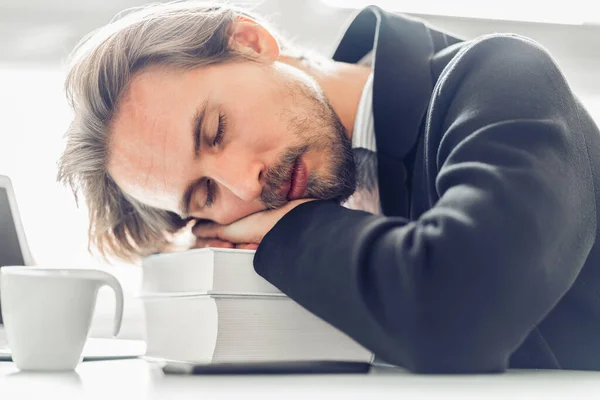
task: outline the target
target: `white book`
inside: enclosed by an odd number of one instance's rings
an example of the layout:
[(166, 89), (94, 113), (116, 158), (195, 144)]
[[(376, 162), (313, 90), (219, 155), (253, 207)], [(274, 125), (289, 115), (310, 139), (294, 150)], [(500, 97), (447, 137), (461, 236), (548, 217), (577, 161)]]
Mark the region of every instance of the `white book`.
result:
[(309, 312), (286, 296), (235, 295), (198, 295), (191, 296), (153, 297), (144, 298), (146, 321), (147, 358), (188, 362), (200, 364), (302, 361), (350, 361), (372, 363), (373, 354), (339, 330)]
[(142, 295), (147, 296), (162, 296), (176, 294), (200, 294), (225, 292), (230, 293), (259, 293), (283, 295), (280, 291), (255, 272), (253, 262), (255, 251), (251, 250), (212, 248), (203, 248), (179, 252), (158, 254), (147, 257), (142, 260), (143, 279), (142, 284)]

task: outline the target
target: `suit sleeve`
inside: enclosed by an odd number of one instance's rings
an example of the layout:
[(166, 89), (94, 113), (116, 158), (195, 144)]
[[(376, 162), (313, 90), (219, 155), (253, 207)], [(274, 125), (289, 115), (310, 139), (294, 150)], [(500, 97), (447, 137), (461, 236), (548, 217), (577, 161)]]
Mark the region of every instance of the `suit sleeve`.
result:
[(290, 212), (266, 235), (255, 256), (255, 271), (304, 307), (341, 330), (385, 360), (417, 372), (495, 372), (507, 369), (509, 357), (573, 284), (595, 240), (596, 219), (594, 187), (586, 145), (579, 118), (583, 118), (576, 101), (560, 71), (547, 53), (529, 40), (512, 36), (495, 36), (468, 45), (446, 69), (434, 91), (426, 143), (435, 143), (435, 149), (427, 149), (426, 158), (434, 206), (414, 221), (396, 217), (375, 216), (362, 211), (350, 210), (327, 200), (304, 203)]

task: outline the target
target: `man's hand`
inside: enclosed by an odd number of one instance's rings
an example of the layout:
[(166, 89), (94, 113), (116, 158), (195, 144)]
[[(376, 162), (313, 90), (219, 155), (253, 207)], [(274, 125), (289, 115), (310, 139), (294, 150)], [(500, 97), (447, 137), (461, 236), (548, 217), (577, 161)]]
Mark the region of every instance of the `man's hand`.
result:
[(281, 218), (298, 205), (315, 199), (300, 199), (292, 201), (277, 209), (262, 211), (247, 216), (228, 225), (222, 225), (211, 222), (199, 222), (193, 227), (192, 233), (197, 237), (195, 247), (220, 247), (244, 249), (257, 249), (263, 238)]

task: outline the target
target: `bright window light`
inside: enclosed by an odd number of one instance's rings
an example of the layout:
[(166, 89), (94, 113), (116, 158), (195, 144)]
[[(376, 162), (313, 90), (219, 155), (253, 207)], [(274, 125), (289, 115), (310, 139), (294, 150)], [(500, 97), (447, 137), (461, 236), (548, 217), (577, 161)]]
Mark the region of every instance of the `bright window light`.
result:
[(537, 0), (505, 0), (494, 2), (489, 1), (457, 0), (450, 1), (446, 0), (347, 0), (320, 0), (325, 4), (332, 7), (360, 9), (370, 4), (376, 5), (389, 11), (409, 13), (414, 14), (437, 15), (484, 19), (535, 22), (573, 25), (590, 24), (600, 24), (600, 8), (596, 1), (586, 0), (575, 0), (551, 2), (547, 1), (541, 2)]

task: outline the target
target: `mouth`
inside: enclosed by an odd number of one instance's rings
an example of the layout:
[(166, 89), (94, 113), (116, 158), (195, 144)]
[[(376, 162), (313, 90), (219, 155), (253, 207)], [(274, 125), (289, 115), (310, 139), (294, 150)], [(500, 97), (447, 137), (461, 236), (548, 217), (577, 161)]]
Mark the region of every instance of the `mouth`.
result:
[(288, 190), (287, 195), (287, 200), (289, 201), (299, 199), (303, 197), (305, 193), (307, 184), (308, 173), (306, 166), (303, 161), (301, 157), (299, 157), (295, 164), (291, 175), (289, 192)]

